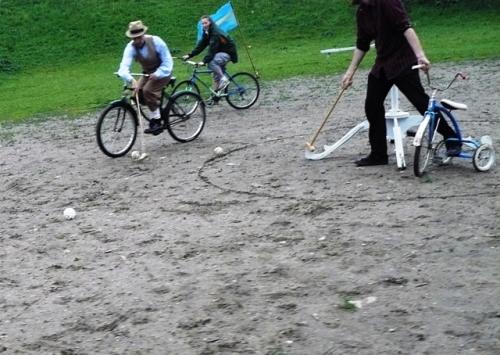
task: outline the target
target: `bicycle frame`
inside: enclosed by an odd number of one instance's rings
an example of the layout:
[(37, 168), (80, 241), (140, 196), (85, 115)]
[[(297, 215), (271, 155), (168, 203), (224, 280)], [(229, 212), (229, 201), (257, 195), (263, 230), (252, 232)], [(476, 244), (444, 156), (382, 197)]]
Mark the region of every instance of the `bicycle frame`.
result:
[[(133, 94), (133, 88), (125, 84), (123, 88), (122, 98), (114, 101), (122, 101), (128, 104), (133, 110), (137, 112), (138, 107), (136, 102), (136, 98)], [(162, 110), (161, 111), (165, 108), (169, 101), (171, 96), (167, 90), (168, 86), (173, 88), (175, 85), (176, 79), (174, 76), (167, 85), (163, 88), (160, 100), (160, 106)], [(144, 119), (149, 122), (151, 120), (144, 115), (141, 110), (141, 113)], [(141, 98), (142, 89), (138, 99), (142, 102)], [(142, 74), (132, 73), (132, 75), (140, 75)]]
[[(192, 83), (197, 83), (202, 84), (202, 86), (208, 90), (212, 95), (218, 97), (222, 97), (227, 96), (227, 94), (221, 91), (217, 91), (213, 90), (213, 88), (203, 80), (199, 74), (212, 74), (213, 72), (212, 70), (208, 69), (201, 69), (197, 67), (196, 66), (193, 70), (191, 77), (188, 80)], [(225, 70), (224, 73), (228, 78), (232, 78), (231, 77)]]

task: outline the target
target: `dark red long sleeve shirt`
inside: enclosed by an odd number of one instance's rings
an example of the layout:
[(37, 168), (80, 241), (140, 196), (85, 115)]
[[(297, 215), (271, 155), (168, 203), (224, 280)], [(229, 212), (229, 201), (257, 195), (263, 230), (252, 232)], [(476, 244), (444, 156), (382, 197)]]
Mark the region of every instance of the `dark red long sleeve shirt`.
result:
[(361, 3), (357, 10), (357, 38), (356, 47), (365, 52), (369, 50), (371, 41), (375, 41), (375, 47), (377, 53), (375, 63), (371, 71), (372, 74), (379, 78), (382, 70), (388, 79), (393, 79), (416, 63), (417, 59), (404, 34), (407, 29), (411, 27), (410, 21), (401, 0), (370, 0), (367, 4)]

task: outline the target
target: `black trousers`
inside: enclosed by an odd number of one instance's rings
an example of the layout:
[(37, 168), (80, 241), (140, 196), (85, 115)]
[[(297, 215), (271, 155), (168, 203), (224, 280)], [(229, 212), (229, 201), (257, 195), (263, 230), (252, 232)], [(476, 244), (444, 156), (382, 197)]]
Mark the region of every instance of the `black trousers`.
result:
[[(368, 77), (368, 85), (365, 103), (365, 113), (370, 125), (369, 128), (369, 140), (371, 148), (371, 154), (378, 157), (383, 157), (387, 156), (387, 149), (385, 111), (384, 102), (392, 86), (395, 85), (406, 97), (418, 111), (422, 116), (428, 108), (429, 97), (425, 92), (420, 80), (418, 70), (413, 70), (409, 69), (393, 79), (388, 80), (382, 71), (378, 78), (370, 73)], [(438, 131), (445, 138), (455, 137), (455, 132), (442, 117), (438, 127)]]

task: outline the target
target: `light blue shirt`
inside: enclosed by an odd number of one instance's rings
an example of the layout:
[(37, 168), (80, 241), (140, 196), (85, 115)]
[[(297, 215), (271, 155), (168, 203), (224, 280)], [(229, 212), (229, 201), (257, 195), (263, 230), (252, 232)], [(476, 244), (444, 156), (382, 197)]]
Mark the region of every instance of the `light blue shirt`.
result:
[[(161, 63), (157, 70), (153, 74), (159, 78), (163, 78), (171, 75), (173, 68), (173, 60), (169, 50), (165, 42), (159, 36), (151, 36), (157, 53), (158, 53)], [(137, 50), (133, 45), (133, 41), (130, 41), (125, 48), (118, 72), (119, 77), (127, 82), (131, 82), (133, 78), (130, 73), (130, 68), (136, 56)], [(145, 57), (148, 55), (148, 46), (144, 45), (140, 50), (141, 55)]]

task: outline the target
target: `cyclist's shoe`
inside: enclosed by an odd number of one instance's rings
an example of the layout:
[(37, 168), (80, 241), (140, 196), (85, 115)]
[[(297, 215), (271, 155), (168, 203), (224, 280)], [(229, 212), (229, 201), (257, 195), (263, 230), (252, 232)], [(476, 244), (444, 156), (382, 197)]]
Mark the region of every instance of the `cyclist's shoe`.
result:
[(205, 104), (208, 107), (212, 107), (216, 105), (218, 105), (218, 100), (212, 99), (210, 99), (206, 101)]
[(143, 133), (157, 135), (163, 132), (163, 127), (162, 123), (160, 119), (152, 119), (151, 121), (150, 119), (150, 124), (149, 128), (145, 129)]
[(226, 76), (223, 76), (219, 82), (217, 86), (217, 90), (215, 91), (221, 91), (225, 89), (228, 85), (230, 81), (229, 80)]
[(445, 144), (448, 156), (458, 156), (461, 152), (462, 145), (461, 142), (455, 141), (446, 141)]
[(210, 107), (214, 106), (218, 104), (221, 98), (221, 97), (216, 94), (215, 95), (211, 95), (211, 97), (207, 100), (205, 102), (206, 106)]
[(359, 167), (365, 166), (386, 165), (388, 164), (388, 159), (387, 155), (383, 156), (377, 156), (370, 153), (369, 155), (354, 162)]

